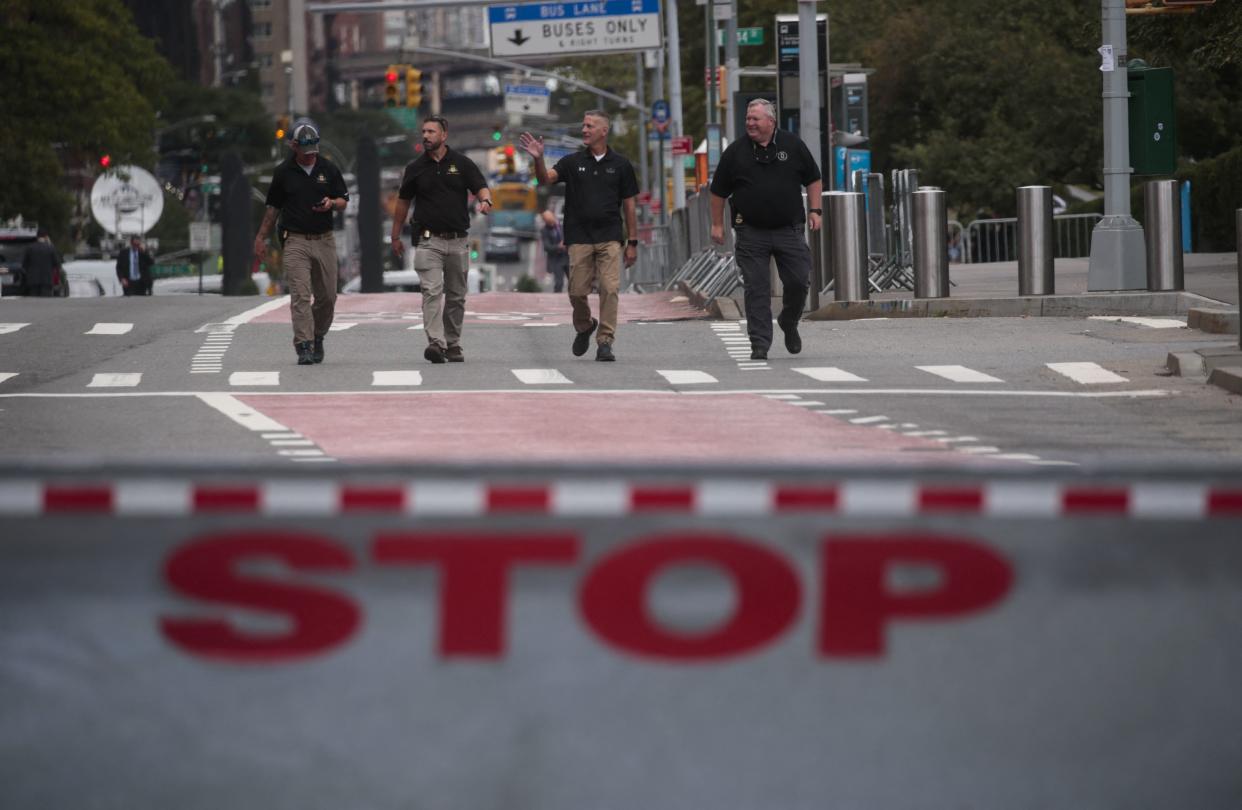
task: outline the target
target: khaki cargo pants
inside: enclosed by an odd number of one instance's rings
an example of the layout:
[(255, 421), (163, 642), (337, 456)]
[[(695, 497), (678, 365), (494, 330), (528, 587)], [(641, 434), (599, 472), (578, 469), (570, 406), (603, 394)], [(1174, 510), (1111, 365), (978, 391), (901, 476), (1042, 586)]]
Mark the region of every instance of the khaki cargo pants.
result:
[(612, 345), (617, 325), (622, 246), (619, 241), (589, 244), (573, 244), (568, 246), (570, 269), (568, 292), (573, 311), (573, 324), (576, 331), (581, 332), (590, 328), (592, 317), (588, 297), (594, 285), (598, 284), (599, 309), (599, 326), (596, 336), (596, 342), (601, 345)]
[(291, 296), (290, 304), (295, 344), (310, 341), (326, 334), (333, 321), (337, 290), (338, 268), (335, 244), (332, 232), (310, 235), (290, 233), (285, 241), (282, 260), (286, 286)]

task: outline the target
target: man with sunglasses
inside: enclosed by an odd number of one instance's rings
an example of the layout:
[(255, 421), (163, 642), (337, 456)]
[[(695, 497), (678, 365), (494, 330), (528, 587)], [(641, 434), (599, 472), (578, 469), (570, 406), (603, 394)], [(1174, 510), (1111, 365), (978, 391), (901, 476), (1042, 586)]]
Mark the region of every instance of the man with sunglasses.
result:
[(406, 166), (393, 215), (391, 241), (393, 253), (399, 258), (405, 253), (401, 232), (412, 204), (414, 209), (412, 225), (413, 241), (417, 248), (413, 261), (420, 280), (424, 332), (428, 343), (423, 357), (431, 363), (464, 362), (465, 356), (460, 343), (466, 302), (469, 255), (467, 239), (470, 221), (468, 194), (476, 195), (480, 213), (489, 214), (492, 209), (491, 193), (477, 165), (463, 154), (449, 148), (447, 141), (448, 120), (434, 114), (426, 118), (420, 129), (423, 149), (421, 155)]
[[(745, 121), (747, 137), (731, 143), (721, 156), (710, 190), (711, 239), (718, 244), (724, 243), (723, 218), (726, 197), (730, 202), (735, 238), (735, 256), (745, 290), (744, 298), (752, 360), (765, 360), (773, 337), (769, 261), (774, 258), (783, 288), (782, 307), (777, 323), (783, 331), (785, 347), (792, 354), (798, 354), (802, 347), (797, 327), (809, 291), (811, 256), (803, 231), (807, 225), (813, 233), (821, 228), (821, 171), (804, 143), (793, 134), (777, 129), (775, 106), (771, 101), (757, 99), (748, 104)], [(811, 202), (808, 215), (803, 213), (802, 188)]]
[(254, 243), (254, 254), (261, 260), (266, 259), (268, 238), (279, 215), (283, 249), (282, 261), (285, 284), (291, 296), (290, 305), (298, 365), (320, 364), (324, 358), (324, 338), (333, 320), (338, 278), (337, 256), (333, 233), (333, 212), (345, 210), (348, 202), (347, 186), (338, 167), (319, 155), (320, 136), (316, 124), (304, 117), (294, 123), (289, 143), (293, 156), (274, 170), (266, 201), (266, 211)]

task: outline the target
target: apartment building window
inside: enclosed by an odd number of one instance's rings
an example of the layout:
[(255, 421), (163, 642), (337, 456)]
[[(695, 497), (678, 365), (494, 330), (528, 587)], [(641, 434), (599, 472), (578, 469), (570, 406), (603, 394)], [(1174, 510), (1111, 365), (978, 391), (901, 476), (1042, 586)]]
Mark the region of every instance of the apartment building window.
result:
[(274, 98), (275, 92), (275, 88), (273, 83), (269, 82), (266, 82), (261, 85), (261, 95), (264, 100)]
[(274, 55), (270, 53), (265, 53), (258, 56), (259, 67), (264, 69), (271, 68), (274, 63)]
[(270, 8), (272, 4), (272, 0), (249, 0), (249, 4), (252, 9), (265, 9)]
[(272, 22), (255, 22), (252, 27), (252, 38), (255, 40), (263, 40), (270, 39), (272, 35)]

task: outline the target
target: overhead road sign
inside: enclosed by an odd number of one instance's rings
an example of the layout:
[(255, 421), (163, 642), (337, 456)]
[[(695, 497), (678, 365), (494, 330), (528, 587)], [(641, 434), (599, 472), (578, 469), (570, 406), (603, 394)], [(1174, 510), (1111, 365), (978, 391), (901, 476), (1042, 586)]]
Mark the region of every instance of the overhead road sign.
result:
[(598, 0), (594, 2), (535, 3), (491, 6), (488, 11), (492, 56), (517, 57), (574, 53), (602, 53), (654, 49), (662, 46), (659, 0)]
[(545, 84), (505, 84), (504, 89), (505, 112), (528, 115), (547, 115), (549, 109), (550, 91)]

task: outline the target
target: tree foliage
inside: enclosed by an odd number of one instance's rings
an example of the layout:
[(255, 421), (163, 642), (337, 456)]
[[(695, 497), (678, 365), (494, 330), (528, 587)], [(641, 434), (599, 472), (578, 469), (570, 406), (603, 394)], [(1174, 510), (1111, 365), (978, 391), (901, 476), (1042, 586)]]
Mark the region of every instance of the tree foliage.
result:
[(0, 0), (0, 19), (5, 33), (0, 38), (0, 177), (0, 219), (19, 215), (38, 221), (63, 237), (72, 205), (63, 180), (64, 167), (97, 166), (98, 157), (108, 153), (114, 162), (150, 163), (153, 148), (151, 133), (157, 107), (172, 73), (151, 42), (139, 34), (127, 9), (117, 0)]

